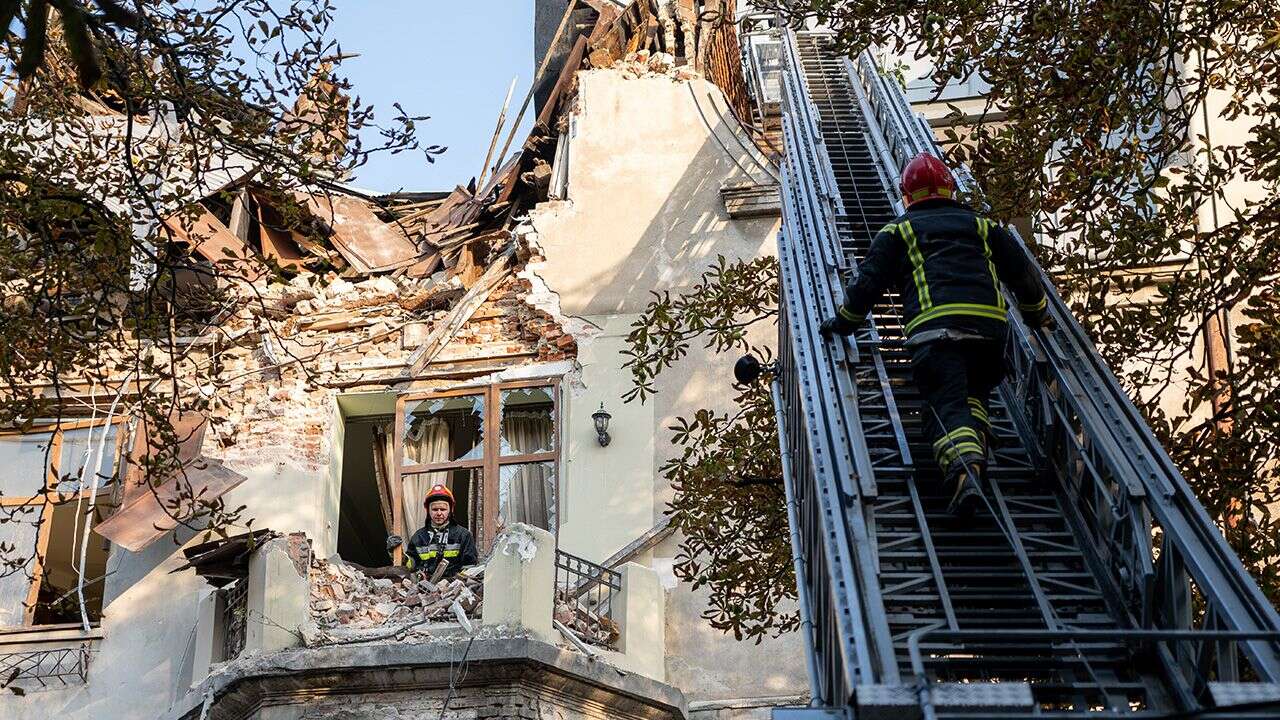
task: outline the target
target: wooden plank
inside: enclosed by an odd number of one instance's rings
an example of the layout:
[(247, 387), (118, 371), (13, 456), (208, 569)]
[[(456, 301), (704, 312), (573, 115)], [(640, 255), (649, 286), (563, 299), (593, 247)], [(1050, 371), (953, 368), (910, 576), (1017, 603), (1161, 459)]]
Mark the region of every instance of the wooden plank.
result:
[(434, 327), (419, 349), (410, 356), (409, 368), (404, 375), (413, 376), (420, 372), (484, 302), (495, 287), (513, 272), (509, 264), (514, 249), (509, 249), (493, 260), (483, 276), (455, 305), (452, 311)]
[(248, 243), (250, 224), (249, 201), (248, 192), (242, 189), (233, 200), (229, 221), (226, 226), (233, 234), (243, 242)]
[(408, 267), (405, 272), (410, 278), (425, 278), (429, 277), (437, 271), (441, 264), (441, 257), (439, 253), (435, 252), (424, 257)]
[[(147, 480), (145, 462), (166, 448), (162, 440), (155, 436), (156, 427), (148, 428), (140, 422), (135, 426), (133, 443), (127, 457), (128, 467), (124, 477), (121, 507), (132, 503), (143, 494), (150, 494), (149, 485), (164, 485), (173, 475)], [(175, 409), (168, 417), (178, 444), (176, 462), (181, 466), (189, 465), (199, 456), (207, 424), (207, 416), (197, 411), (183, 413)]]
[[(404, 424), (406, 396), (402, 395), (396, 399), (393, 444), (392, 466), (394, 470), (394, 481), (392, 485), (392, 532), (407, 541), (404, 528), (403, 505), (403, 448), (402, 441), (406, 429)], [(393, 565), (400, 566), (403, 562), (403, 543), (392, 550)]]
[(484, 274), (486, 270), (481, 260), (482, 255), (487, 248), (487, 244), (482, 238), (467, 243), (461, 247), (459, 258), (452, 271), (453, 275), (458, 277), (464, 288), (470, 289)]
[(676, 527), (671, 524), (670, 516), (664, 516), (662, 520), (645, 533), (617, 551), (600, 565), (613, 569), (661, 543), (675, 533)]
[(497, 385), (489, 385), (486, 389), (484, 453), (485, 464), (481, 481), (481, 487), (484, 498), (484, 533), (482, 549), (486, 553), (492, 548), (497, 532), (497, 517), (500, 510), (499, 495), (499, 484), (501, 480), (498, 463), (500, 427), (499, 419), (500, 396)]
[(589, 37), (589, 45), (593, 48), (598, 48), (600, 43), (612, 28), (622, 13), (613, 3), (599, 3), (592, 6), (597, 9), (598, 15), (597, 21)]
[(38, 602), (39, 591), (43, 578), (45, 564), (48, 558), (48, 548), (52, 524), (54, 505), (50, 502), (45, 502), (41, 509), (40, 524), (38, 530), (36, 555), (33, 559), (32, 575), (24, 607), (24, 625), (33, 625)]
[(579, 35), (571, 51), (568, 56), (557, 81), (543, 106), (535, 124), (548, 126), (555, 113), (557, 107), (562, 96), (567, 90), (577, 71), (581, 66), (587, 45), (587, 35)]
[(416, 244), (395, 224), (389, 224), (378, 218), (369, 204), (361, 199), (344, 195), (321, 195), (309, 193), (298, 193), (298, 198), (316, 218), (326, 223), (332, 231), (330, 241), (335, 249), (360, 273), (388, 271), (414, 262), (420, 254)]

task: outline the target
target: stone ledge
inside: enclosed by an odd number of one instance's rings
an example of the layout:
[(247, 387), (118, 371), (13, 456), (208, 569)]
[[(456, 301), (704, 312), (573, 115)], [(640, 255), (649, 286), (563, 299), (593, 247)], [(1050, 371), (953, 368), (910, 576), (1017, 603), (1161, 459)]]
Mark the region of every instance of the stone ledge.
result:
[[(388, 643), (293, 649), (242, 658), (222, 666), (181, 699), (164, 718), (168, 720), (194, 720), (201, 717), (206, 696), (211, 697), (205, 717), (209, 720), (237, 720), (260, 717), (260, 711), (267, 707), (298, 706), (299, 710), (321, 697), (375, 694), (385, 702), (388, 693), (410, 692), (420, 698), (434, 690), (448, 690), (451, 672), (467, 650), (467, 640), (456, 637), (432, 643)], [(687, 718), (687, 705), (683, 694), (673, 687), (529, 637), (476, 637), (467, 653), (468, 668), (459, 690), (520, 686), (592, 706), (608, 707), (611, 717), (680, 720)], [(271, 717), (288, 717), (274, 712)]]

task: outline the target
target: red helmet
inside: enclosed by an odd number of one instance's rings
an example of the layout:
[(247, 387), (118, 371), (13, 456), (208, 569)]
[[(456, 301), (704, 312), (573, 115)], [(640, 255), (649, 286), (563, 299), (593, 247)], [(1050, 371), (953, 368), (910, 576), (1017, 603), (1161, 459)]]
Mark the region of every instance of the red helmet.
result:
[(449, 503), (451, 512), (455, 505), (455, 500), (451, 491), (445, 485), (437, 484), (431, 487), (428, 492), (424, 501), (424, 508), (429, 509), (430, 504), (434, 501), (444, 500)]
[(902, 173), (899, 188), (905, 203), (908, 207), (915, 203), (930, 199), (944, 198), (951, 199), (955, 196), (956, 184), (955, 179), (948, 167), (939, 159), (927, 153), (922, 152), (913, 158), (906, 166)]

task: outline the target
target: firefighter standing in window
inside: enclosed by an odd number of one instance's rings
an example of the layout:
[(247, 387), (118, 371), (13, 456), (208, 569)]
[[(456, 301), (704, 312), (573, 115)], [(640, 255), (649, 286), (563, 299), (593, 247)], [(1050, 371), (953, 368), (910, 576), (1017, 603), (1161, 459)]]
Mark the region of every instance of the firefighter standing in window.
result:
[(900, 188), (907, 211), (877, 233), (855, 277), (845, 289), (846, 298), (837, 315), (821, 323), (823, 336), (852, 334), (887, 290), (899, 291), (913, 375), (926, 404), (923, 417), (935, 458), (951, 490), (950, 512), (967, 518), (982, 501), (979, 481), (984, 478), (991, 432), (988, 417), (988, 398), (1005, 374), (1004, 352), (1008, 331), (1006, 300), (999, 288), (1002, 280), (1014, 293), (1022, 317), (1029, 327), (1052, 329), (1052, 318), (1046, 314), (1046, 294), (1035, 270), (1007, 230), (954, 199), (956, 183), (949, 169), (938, 159), (922, 152), (910, 161), (902, 173)]
[(427, 516), (425, 525), (410, 538), (405, 557), (405, 564), (412, 571), (423, 571), (429, 578), (434, 576), (441, 561), (447, 561), (443, 577), (450, 577), (465, 567), (478, 563), (478, 553), (472, 533), (466, 528), (452, 521), (455, 502), (453, 494), (446, 486), (438, 484), (431, 487), (424, 500)]

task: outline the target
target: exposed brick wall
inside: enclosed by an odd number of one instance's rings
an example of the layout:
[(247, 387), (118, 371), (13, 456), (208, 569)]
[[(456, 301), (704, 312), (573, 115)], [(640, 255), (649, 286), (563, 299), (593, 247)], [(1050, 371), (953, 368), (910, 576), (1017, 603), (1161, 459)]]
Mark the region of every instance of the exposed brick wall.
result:
[[(243, 463), (282, 462), (305, 469), (318, 469), (328, 462), (332, 398), (353, 388), (363, 391), (397, 388), (397, 378), (436, 323), (443, 322), (461, 290), (440, 276), (430, 279), (377, 277), (354, 284), (339, 279), (324, 285), (304, 278), (287, 285), (272, 286), (223, 324), (222, 337), (234, 339), (192, 360), (217, 363), (220, 373), (212, 387), (211, 414), (214, 442), (206, 442), (205, 454)], [(531, 288), (526, 280), (512, 277), (501, 284), (437, 356), (435, 363), (482, 364), (487, 360), (518, 364), (574, 358), (577, 344), (550, 315), (524, 302)], [(434, 292), (439, 302), (420, 302)], [(457, 380), (432, 383), (444, 387)]]

